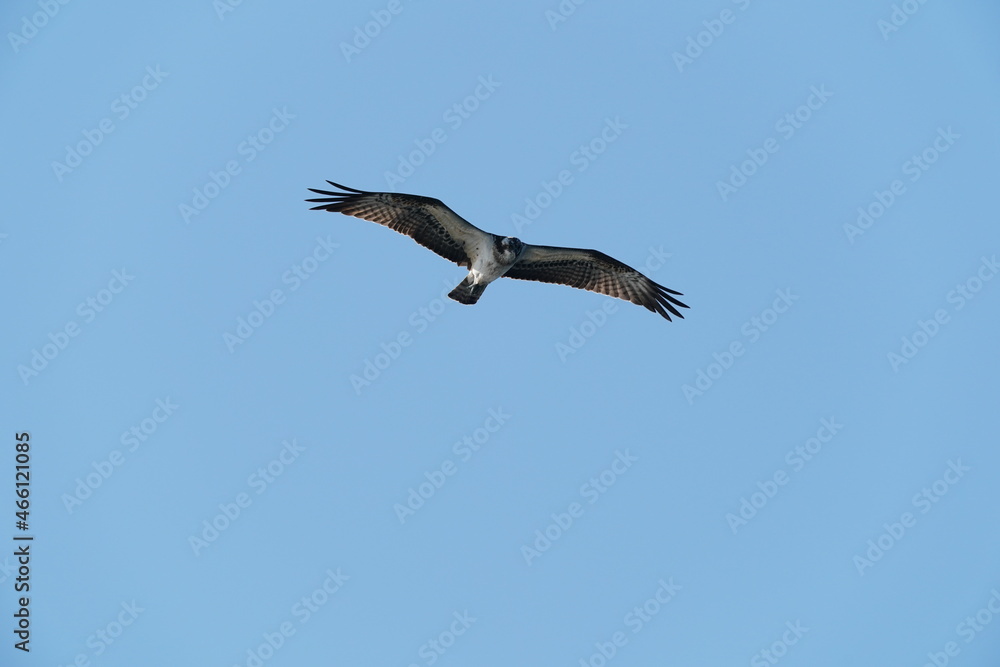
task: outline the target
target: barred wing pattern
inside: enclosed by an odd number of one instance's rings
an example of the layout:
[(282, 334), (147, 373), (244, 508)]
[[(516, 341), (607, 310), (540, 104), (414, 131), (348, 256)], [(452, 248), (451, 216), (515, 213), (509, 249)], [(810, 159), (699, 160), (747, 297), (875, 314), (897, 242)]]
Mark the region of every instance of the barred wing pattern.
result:
[(305, 200), (321, 204), (310, 209), (337, 212), (375, 222), (413, 238), (416, 242), (443, 257), (461, 266), (469, 267), (471, 255), (484, 236), (491, 236), (465, 220), (437, 199), (414, 195), (390, 193), (376, 193), (358, 190), (326, 181), (343, 192), (309, 189), (313, 192), (326, 197)]
[(671, 314), (683, 320), (683, 316), (676, 307), (689, 308), (675, 297), (683, 294), (659, 285), (631, 267), (599, 251), (526, 244), (525, 251), (505, 275), (510, 278), (560, 284), (603, 294), (628, 301), (660, 314), (670, 322)]

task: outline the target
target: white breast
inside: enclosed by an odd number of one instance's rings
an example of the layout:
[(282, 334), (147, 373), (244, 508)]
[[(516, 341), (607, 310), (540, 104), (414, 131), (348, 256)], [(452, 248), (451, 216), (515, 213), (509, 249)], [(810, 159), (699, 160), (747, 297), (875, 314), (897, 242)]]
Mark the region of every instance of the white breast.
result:
[(470, 269), (470, 274), (475, 284), (486, 285), (501, 277), (510, 266), (498, 263), (495, 258), (492, 237), (485, 236), (477, 245), (475, 258)]

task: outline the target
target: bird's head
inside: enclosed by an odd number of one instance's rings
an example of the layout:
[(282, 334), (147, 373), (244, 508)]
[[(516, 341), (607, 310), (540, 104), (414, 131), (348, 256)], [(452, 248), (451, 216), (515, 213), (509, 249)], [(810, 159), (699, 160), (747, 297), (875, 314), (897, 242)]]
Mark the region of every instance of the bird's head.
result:
[(498, 244), (498, 253), (504, 261), (509, 262), (516, 260), (523, 250), (524, 246), (523, 242), (519, 239), (515, 237), (503, 237)]

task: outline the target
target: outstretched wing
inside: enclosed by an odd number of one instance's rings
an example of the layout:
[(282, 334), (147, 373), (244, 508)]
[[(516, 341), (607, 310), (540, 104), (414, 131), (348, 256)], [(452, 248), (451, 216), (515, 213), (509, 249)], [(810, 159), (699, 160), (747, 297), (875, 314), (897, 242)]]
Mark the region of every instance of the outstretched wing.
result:
[(689, 307), (674, 297), (682, 294), (659, 285), (631, 267), (599, 251), (525, 244), (525, 249), (516, 263), (504, 275), (511, 278), (561, 284), (596, 292), (635, 303), (661, 315), (670, 321), (670, 314), (683, 318), (677, 307)]
[(437, 199), (415, 195), (381, 192), (377, 193), (357, 190), (326, 181), (343, 192), (328, 191), (309, 188), (313, 192), (326, 197), (305, 200), (321, 204), (310, 209), (338, 212), (378, 223), (412, 238), (418, 243), (451, 261), (466, 267), (470, 267), (470, 256), (484, 236), (490, 236), (465, 220)]

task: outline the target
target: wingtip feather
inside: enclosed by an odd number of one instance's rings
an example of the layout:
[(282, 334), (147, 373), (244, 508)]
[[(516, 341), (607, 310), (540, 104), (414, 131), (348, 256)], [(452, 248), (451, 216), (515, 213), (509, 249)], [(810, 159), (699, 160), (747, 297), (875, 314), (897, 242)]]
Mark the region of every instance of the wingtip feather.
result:
[(335, 187), (345, 191), (354, 193), (359, 194), (370, 194), (369, 192), (352, 188), (327, 180), (327, 183)]

